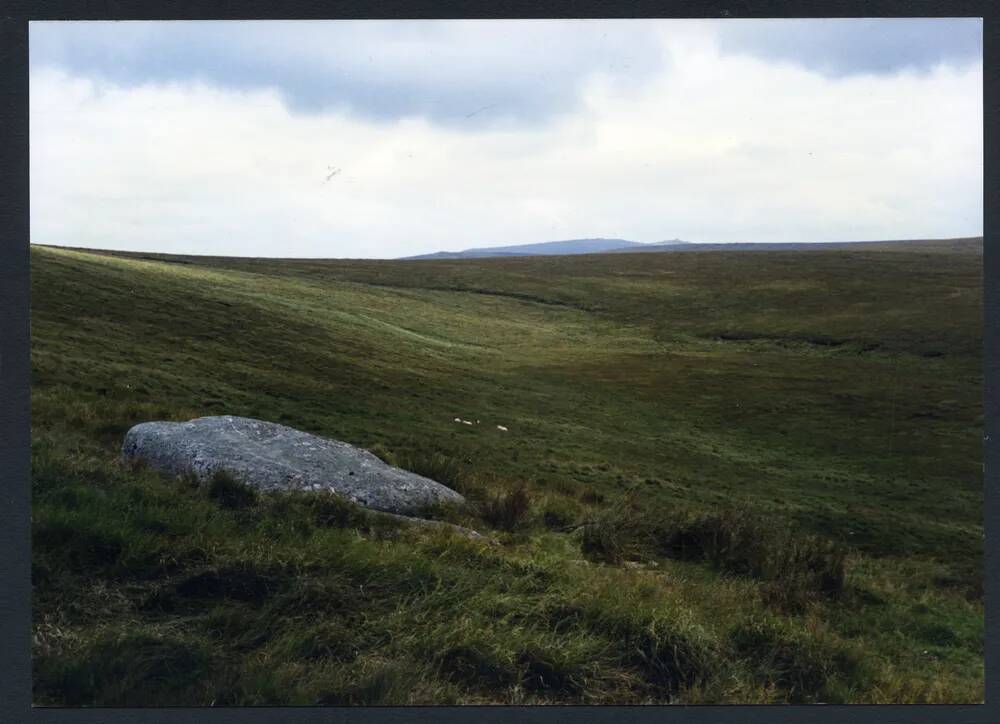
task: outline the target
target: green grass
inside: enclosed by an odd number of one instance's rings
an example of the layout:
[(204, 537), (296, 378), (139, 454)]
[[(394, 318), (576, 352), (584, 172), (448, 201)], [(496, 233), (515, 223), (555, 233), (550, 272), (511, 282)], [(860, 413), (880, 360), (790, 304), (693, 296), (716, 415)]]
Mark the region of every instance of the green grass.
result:
[[(32, 248), (32, 395), (34, 675), (36, 704), (284, 704), (974, 702), (983, 700), (981, 240), (855, 251), (639, 254), (416, 262), (263, 260), (183, 257)], [(407, 526), (324, 495), (257, 494), (222, 476), (203, 488), (119, 461), (122, 436), (133, 423), (215, 414), (255, 416), (367, 447), (389, 462), (440, 480), (468, 496), (468, 508), (431, 512), (498, 541), (472, 540), (437, 527)]]

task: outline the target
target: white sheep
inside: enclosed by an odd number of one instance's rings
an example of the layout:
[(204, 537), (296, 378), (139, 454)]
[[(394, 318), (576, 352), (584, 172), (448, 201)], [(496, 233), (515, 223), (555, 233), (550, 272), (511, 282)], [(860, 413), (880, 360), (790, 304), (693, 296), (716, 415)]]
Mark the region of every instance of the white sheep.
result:
[(497, 429), (501, 431), (506, 432), (508, 431), (508, 428), (502, 425), (497, 424)]

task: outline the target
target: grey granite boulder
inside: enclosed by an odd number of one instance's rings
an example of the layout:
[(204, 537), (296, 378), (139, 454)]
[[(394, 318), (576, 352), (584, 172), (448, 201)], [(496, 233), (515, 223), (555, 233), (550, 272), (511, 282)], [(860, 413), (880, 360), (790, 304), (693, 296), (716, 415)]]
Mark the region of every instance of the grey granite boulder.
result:
[(122, 456), (127, 460), (139, 460), (165, 473), (178, 475), (190, 473), (200, 480), (207, 480), (217, 471), (225, 471), (241, 482), (262, 490), (329, 490), (367, 508), (402, 515), (413, 515), (432, 505), (465, 503), (460, 494), (435, 481), (389, 465), (371, 453), (346, 443), (316, 436), (280, 424), (234, 416), (212, 416), (181, 422), (156, 421), (137, 424), (126, 433)]

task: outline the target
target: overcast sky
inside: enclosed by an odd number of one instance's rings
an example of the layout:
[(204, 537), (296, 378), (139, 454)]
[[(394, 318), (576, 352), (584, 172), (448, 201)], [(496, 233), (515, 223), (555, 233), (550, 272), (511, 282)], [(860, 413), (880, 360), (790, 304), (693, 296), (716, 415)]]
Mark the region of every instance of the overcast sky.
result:
[(786, 242), (948, 237), (982, 235), (983, 149), (981, 21), (973, 19), (888, 19), (884, 20), (724, 20), (37, 22), (30, 23), (31, 234), (33, 243), (200, 254), (317, 257), (395, 257), (426, 252), (584, 237), (616, 237), (648, 242), (675, 238), (706, 242)]

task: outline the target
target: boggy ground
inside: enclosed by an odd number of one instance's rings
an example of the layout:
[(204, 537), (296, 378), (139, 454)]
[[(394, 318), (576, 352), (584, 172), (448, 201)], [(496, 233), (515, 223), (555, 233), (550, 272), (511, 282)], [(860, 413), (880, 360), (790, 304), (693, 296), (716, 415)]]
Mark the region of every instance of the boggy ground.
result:
[[(32, 247), (32, 392), (34, 676), (36, 704), (281, 704), (975, 702), (983, 700), (981, 239), (849, 251), (663, 253), (440, 261), (304, 261), (179, 257)], [(495, 537), (499, 545), (381, 519), (324, 496), (260, 496), (222, 477), (203, 489), (120, 463), (121, 436), (138, 421), (233, 413), (275, 421), (372, 449), (389, 462), (429, 475), (467, 494), (470, 509), (428, 511)]]

